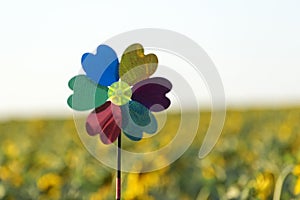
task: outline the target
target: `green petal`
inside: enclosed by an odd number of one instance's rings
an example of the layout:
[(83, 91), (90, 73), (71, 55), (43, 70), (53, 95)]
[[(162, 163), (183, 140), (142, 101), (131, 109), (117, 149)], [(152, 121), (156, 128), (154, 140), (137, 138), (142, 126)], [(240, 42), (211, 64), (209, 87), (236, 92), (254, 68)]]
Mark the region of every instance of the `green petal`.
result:
[(140, 81), (148, 78), (156, 71), (158, 64), (158, 59), (156, 55), (155, 54), (151, 54), (145, 55), (144, 52), (143, 46), (139, 44), (133, 44), (128, 47), (123, 54), (121, 60), (119, 68), (119, 75), (121, 79), (121, 80), (126, 82), (130, 85), (134, 85), (136, 83)]
[(79, 75), (74, 77), (70, 80), (68, 84), (70, 89), (71, 89), (75, 92), (68, 98), (67, 102), (70, 107), (76, 110), (82, 111), (87, 110), (93, 109), (100, 106), (104, 103), (105, 103), (108, 97), (107, 94), (108, 89), (107, 87), (96, 84), (85, 76), (86, 75)]

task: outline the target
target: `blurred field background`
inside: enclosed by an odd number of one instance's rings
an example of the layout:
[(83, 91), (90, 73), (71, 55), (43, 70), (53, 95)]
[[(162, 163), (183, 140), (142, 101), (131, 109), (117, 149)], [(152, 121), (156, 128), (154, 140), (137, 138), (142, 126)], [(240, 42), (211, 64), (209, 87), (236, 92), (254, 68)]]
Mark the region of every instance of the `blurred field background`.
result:
[[(282, 190), (281, 199), (299, 199), (300, 189), (300, 160), (300, 108), (291, 108), (289, 109), (274, 109), (229, 110), (222, 135), (212, 153), (201, 161), (197, 156), (203, 135), (209, 123), (211, 113), (205, 112), (201, 113), (200, 128), (197, 137), (192, 145), (181, 158), (168, 167), (155, 172), (140, 174), (123, 173), (123, 200), (151, 200), (160, 199), (171, 200), (175, 199), (186, 200), (223, 199), (273, 199), (275, 184), (279, 177), (284, 175), (284, 179)], [(73, 119), (41, 119), (9, 120), (0, 122), (0, 199), (76, 199), (107, 200), (114, 199), (115, 189), (115, 171), (106, 167), (93, 158), (82, 145), (76, 131)], [(164, 130), (167, 139), (168, 132), (172, 132), (172, 126)], [(151, 143), (145, 143), (142, 148), (151, 149)], [(178, 115), (174, 115), (169, 119), (176, 121)], [(139, 147), (139, 143), (133, 143), (132, 148)], [(125, 145), (129, 141), (124, 140)]]

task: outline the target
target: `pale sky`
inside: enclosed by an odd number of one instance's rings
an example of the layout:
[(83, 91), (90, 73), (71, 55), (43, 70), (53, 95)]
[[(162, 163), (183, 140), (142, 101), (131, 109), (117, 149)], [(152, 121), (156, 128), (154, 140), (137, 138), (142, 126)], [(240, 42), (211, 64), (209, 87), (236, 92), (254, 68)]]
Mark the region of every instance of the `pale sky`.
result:
[(191, 1), (165, 0), (157, 0), (145, 1), (137, 0), (117, 1), (113, 0), (75, 1), (63, 1), (55, 0), (47, 1), (29, 0), (25, 1), (17, 0), (1, 1), (0, 8), (1, 35), (0, 40), (0, 88), (1, 94), (0, 117), (41, 114), (45, 115), (58, 113), (71, 114), (71, 110), (67, 107), (66, 100), (71, 93), (67, 86), (68, 80), (80, 71), (80, 61), (82, 53), (94, 51), (99, 44), (113, 36), (129, 30), (140, 28), (158, 28), (169, 29), (183, 34), (195, 41), (207, 52), (215, 64), (223, 81), (228, 106), (259, 105), (300, 104), (300, 77), (300, 0), (249, 0), (245, 1), (237, 0), (197, 0)]

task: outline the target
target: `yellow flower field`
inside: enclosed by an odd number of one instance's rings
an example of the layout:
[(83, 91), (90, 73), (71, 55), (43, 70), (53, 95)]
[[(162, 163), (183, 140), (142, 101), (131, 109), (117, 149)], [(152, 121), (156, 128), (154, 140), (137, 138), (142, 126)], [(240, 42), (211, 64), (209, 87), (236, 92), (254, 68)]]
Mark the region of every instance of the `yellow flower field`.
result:
[[(273, 199), (273, 195), (279, 199), (300, 199), (300, 108), (294, 108), (290, 109), (272, 110), (255, 109), (242, 111), (228, 111), (222, 135), (212, 153), (203, 160), (198, 159), (197, 155), (210, 118), (210, 113), (201, 113), (200, 129), (194, 142), (181, 158), (166, 168), (150, 173), (133, 174), (123, 173), (122, 188), (123, 200), (165, 200), (244, 199)], [(33, 119), (29, 120), (13, 120), (0, 122), (0, 199), (76, 199), (107, 200), (114, 199), (115, 191), (115, 171), (105, 166), (92, 157), (83, 146), (78, 136), (72, 119)], [(153, 149), (153, 145), (162, 146), (172, 139), (169, 133), (175, 132), (176, 126), (171, 124), (163, 129), (165, 135), (160, 144), (145, 143), (141, 142), (133, 143), (130, 148), (137, 149)], [(176, 124), (179, 118), (175, 114), (168, 119)]]

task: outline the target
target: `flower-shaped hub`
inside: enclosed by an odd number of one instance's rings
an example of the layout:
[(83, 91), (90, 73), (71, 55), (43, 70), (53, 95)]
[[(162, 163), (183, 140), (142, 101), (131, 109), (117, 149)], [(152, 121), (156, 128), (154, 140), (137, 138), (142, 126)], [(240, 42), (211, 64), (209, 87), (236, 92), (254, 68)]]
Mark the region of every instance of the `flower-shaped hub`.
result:
[(156, 72), (158, 65), (158, 60), (156, 54), (144, 54), (143, 46), (139, 44), (132, 44), (125, 50), (119, 62), (117, 53), (110, 47), (104, 44), (98, 46), (95, 54), (89, 53), (82, 54), (81, 64), (86, 74), (81, 74), (74, 77), (69, 81), (69, 88), (74, 92), (69, 97), (67, 101), (69, 106), (74, 109), (80, 111), (93, 110), (88, 116), (86, 122), (86, 131), (91, 136), (99, 135), (101, 140), (105, 144), (110, 144), (116, 141), (122, 131), (131, 141), (140, 141), (143, 137), (143, 133), (153, 134), (156, 133), (158, 126), (157, 121), (152, 112), (159, 112), (168, 108), (171, 103), (166, 94), (171, 91), (172, 86), (171, 82), (162, 77), (149, 77)]
[(109, 85), (108, 93), (108, 97), (112, 103), (119, 106), (124, 105), (131, 100), (132, 92), (131, 88), (126, 82), (122, 81), (117, 81), (119, 82), (114, 82), (110, 87)]

